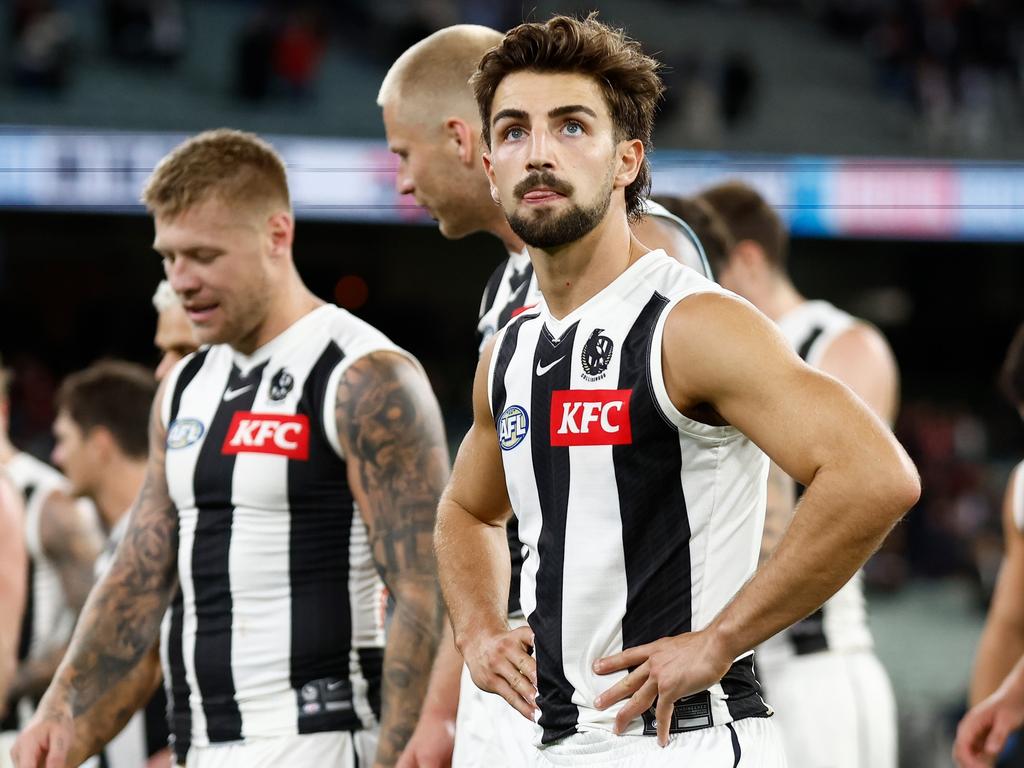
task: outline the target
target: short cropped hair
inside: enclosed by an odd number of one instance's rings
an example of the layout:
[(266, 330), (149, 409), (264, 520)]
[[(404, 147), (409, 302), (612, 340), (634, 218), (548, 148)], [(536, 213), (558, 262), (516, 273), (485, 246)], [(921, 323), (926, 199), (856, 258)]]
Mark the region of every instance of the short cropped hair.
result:
[[(664, 86), (659, 74), (660, 63), (644, 54), (639, 43), (627, 37), (623, 30), (609, 27), (597, 21), (595, 12), (584, 19), (558, 15), (545, 22), (521, 24), (507, 33), (501, 43), (483, 56), (471, 81), (481, 117), (484, 142), (490, 147), (490, 123), (494, 94), (505, 76), (522, 71), (583, 74), (592, 77), (598, 84), (614, 124), (617, 141), (640, 139), (647, 154), (652, 150), (652, 136), (655, 112), (664, 92)], [(633, 220), (643, 214), (643, 201), (650, 189), (650, 165), (646, 155), (637, 177), (625, 190), (627, 211)]]
[(1001, 370), (1000, 379), (1001, 388), (1008, 399), (1018, 409), (1024, 407), (1024, 323), (1018, 329), (1009, 347)]
[(148, 179), (142, 194), (142, 201), (149, 212), (155, 215), (173, 218), (195, 205), (213, 197), (235, 204), (280, 205), (291, 210), (285, 163), (270, 144), (252, 133), (229, 129), (216, 129), (195, 135), (179, 145), (160, 161)]
[(477, 107), (469, 81), (484, 53), (500, 43), (503, 37), (502, 33), (488, 27), (468, 24), (460, 24), (444, 28), (419, 41), (400, 55), (392, 65), (381, 84), (377, 99), (378, 106), (384, 107), (387, 103), (401, 104), (403, 110), (410, 109), (422, 117), (427, 113), (440, 119), (442, 112), (476, 120)]
[(708, 202), (725, 223), (736, 243), (746, 240), (754, 241), (762, 248), (770, 265), (780, 271), (785, 272), (788, 254), (788, 234), (778, 214), (759, 192), (745, 183), (738, 181), (730, 181), (708, 188), (699, 196)]
[(131, 459), (145, 459), (148, 454), (148, 435), (149, 413), (157, 388), (153, 373), (140, 365), (123, 361), (107, 360), (98, 362), (83, 370), (70, 375), (62, 382), (56, 397), (57, 409), (68, 414), (83, 433), (87, 434), (97, 427), (104, 427), (110, 432), (121, 451)]
[(736, 243), (723, 220), (706, 200), (696, 197), (656, 195), (651, 198), (687, 224), (698, 237), (714, 273), (717, 273), (727, 265), (729, 256)]
[(157, 313), (161, 313), (174, 306), (180, 305), (180, 300), (178, 296), (171, 286), (168, 280), (165, 279), (160, 281), (152, 297), (152, 303)]

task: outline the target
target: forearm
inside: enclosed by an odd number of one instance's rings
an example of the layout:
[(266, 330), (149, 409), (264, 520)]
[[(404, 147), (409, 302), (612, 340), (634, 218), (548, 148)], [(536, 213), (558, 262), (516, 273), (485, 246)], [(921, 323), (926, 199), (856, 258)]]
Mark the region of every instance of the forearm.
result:
[(47, 694), (60, 696), (70, 705), (72, 714), (76, 718), (88, 712), (99, 701), (103, 694), (132, 670), (157, 639), (161, 620), (169, 601), (173, 580), (159, 576), (142, 577), (130, 566), (119, 559), (92, 593), (79, 619), (68, 651)]
[(145, 707), (161, 683), (161, 676), (158, 647), (154, 645), (150, 652), (114, 686), (104, 693), (94, 705), (74, 720), (75, 738), (69, 754), (68, 765), (78, 765), (97, 753), (123, 729), (134, 713)]
[(1024, 654), (1024, 632), (1019, 628), (1002, 621), (990, 619), (983, 632), (978, 646), (975, 665), (969, 689), (969, 702), (971, 707), (986, 698), (999, 688), (1016, 663)]
[(463, 651), (468, 639), (482, 632), (499, 632), (508, 630), (507, 610), (511, 568), (507, 540), (503, 527), (484, 523), (453, 501), (445, 497), (439, 508), (435, 541), (440, 579), (452, 624), (456, 647)]
[(767, 485), (767, 498), (765, 522), (759, 557), (759, 565), (764, 563), (776, 549), (787, 529), (793, 516), (796, 501), (795, 482), (774, 463), (770, 466)]
[(888, 490), (883, 482), (871, 486), (871, 479), (860, 472), (821, 469), (808, 487), (789, 527), (775, 552), (709, 627), (720, 639), (726, 652), (735, 657), (749, 650), (815, 610), (848, 581), (874, 551), (910, 505), (910, 494), (893, 485)]
[(390, 628), (384, 661), (382, 687), (382, 719), (376, 762), (376, 766), (391, 766), (395, 764), (414, 730), (427, 692), (432, 667), (442, 633), (444, 620), (443, 603), (434, 578), (428, 578), (415, 585), (404, 584), (395, 591), (396, 609)]
[(450, 622), (445, 621), (442, 635), (433, 666), (426, 696), (424, 700), (421, 717), (429, 716), (438, 720), (454, 720), (457, 714), (464, 661), (455, 644), (454, 637)]

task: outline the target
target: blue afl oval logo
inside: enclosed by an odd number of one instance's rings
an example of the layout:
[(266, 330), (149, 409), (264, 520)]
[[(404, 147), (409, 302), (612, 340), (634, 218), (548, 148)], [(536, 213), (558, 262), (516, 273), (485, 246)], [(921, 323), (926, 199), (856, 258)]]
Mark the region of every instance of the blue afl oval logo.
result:
[(498, 427), (499, 444), (502, 450), (508, 451), (516, 447), (526, 437), (529, 426), (529, 419), (527, 413), (523, 407), (516, 405), (512, 405), (505, 409), (499, 418)]
[(204, 433), (205, 427), (199, 420), (191, 418), (177, 419), (171, 423), (168, 430), (166, 444), (168, 448), (173, 449), (185, 448), (199, 440)]

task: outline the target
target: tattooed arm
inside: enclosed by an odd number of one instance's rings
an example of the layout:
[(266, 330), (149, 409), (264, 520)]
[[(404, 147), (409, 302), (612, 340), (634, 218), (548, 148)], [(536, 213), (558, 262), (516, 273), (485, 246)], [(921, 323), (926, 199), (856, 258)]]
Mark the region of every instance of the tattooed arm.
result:
[(368, 528), (373, 557), (396, 603), (385, 654), (382, 690), (383, 713), (376, 765), (393, 766), (415, 727), (427, 686), (445, 615), (439, 589), (432, 547), (432, 535), (438, 501), (449, 472), (448, 454), (439, 408), (425, 376), (406, 357), (390, 352), (375, 352), (356, 361), (342, 376), (336, 399), (336, 425), (347, 463), (350, 486)]
[(8, 690), (16, 669), (18, 649), (26, 589), (27, 557), (23, 527), (24, 516), (20, 496), (0, 469), (0, 620), (0, 694), (0, 717), (4, 716)]
[[(40, 511), (39, 533), (43, 551), (56, 568), (67, 605), (76, 618), (79, 614), (93, 585), (95, 561), (101, 550), (103, 537), (95, 514), (62, 491), (52, 491), (44, 501)], [(20, 666), (11, 691), (15, 699), (27, 696), (38, 698), (46, 689), (67, 649), (65, 642), (38, 657), (26, 660)]]
[(162, 387), (155, 399), (150, 422), (150, 448), (147, 472), (142, 490), (133, 507), (128, 529), (108, 572), (91, 593), (78, 622), (68, 652), (29, 726), (21, 733), (12, 752), (17, 768), (35, 768), (43, 758), (47, 768), (63, 767), (74, 735), (74, 719), (88, 714), (107, 690), (132, 670), (158, 637), (159, 625), (176, 581), (177, 535), (177, 513), (169, 497), (164, 469), (165, 431), (159, 416), (163, 395)]

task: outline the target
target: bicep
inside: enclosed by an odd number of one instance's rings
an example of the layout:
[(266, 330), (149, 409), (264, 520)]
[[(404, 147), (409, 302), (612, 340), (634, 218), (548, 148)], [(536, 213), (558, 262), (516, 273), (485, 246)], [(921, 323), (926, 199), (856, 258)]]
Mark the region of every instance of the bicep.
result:
[(336, 397), (335, 414), (339, 440), (344, 452), (350, 486), (368, 528), (374, 558), (388, 580), (407, 572), (432, 572), (432, 534), (439, 496), (448, 476), (448, 454), (439, 407), (424, 374), (407, 358), (394, 352), (377, 352), (364, 356), (349, 366), (341, 376)]
[(676, 307), (666, 326), (663, 354), (667, 385), (673, 400), (684, 406), (706, 403), (758, 445), (789, 475), (807, 486), (819, 468), (840, 458), (850, 461), (877, 461), (880, 448), (893, 447), (887, 428), (845, 387), (833, 378), (806, 365), (794, 353), (771, 322), (744, 302), (711, 293), (688, 298)]
[[(0, 477), (0, 615), (11, 617), (20, 617), (24, 603), (26, 587), (27, 557), (23, 527), (23, 516), (20, 498), (12, 486)], [(15, 628), (18, 621), (4, 623)]]
[[(1005, 545), (1005, 552), (990, 610), (990, 621), (1002, 622), (1015, 628), (1022, 633), (1024, 640), (1024, 602), (1020, 598), (1020, 585), (1024, 583), (1024, 535), (1018, 527), (1014, 512), (1015, 477), (1011, 475), (1004, 500), (1003, 509), (1003, 525)], [(1024, 471), (1023, 467), (1017, 467), (1015, 474)]]

